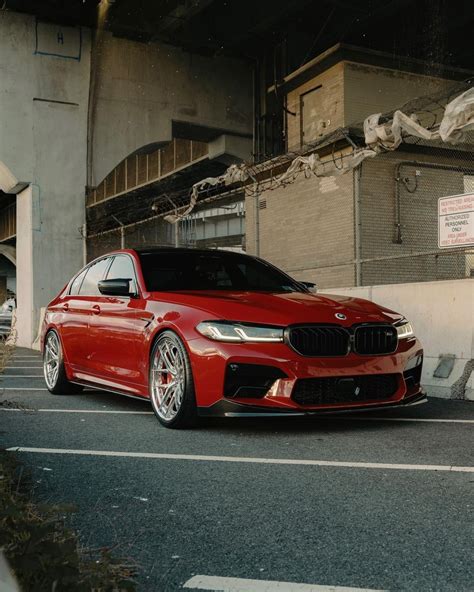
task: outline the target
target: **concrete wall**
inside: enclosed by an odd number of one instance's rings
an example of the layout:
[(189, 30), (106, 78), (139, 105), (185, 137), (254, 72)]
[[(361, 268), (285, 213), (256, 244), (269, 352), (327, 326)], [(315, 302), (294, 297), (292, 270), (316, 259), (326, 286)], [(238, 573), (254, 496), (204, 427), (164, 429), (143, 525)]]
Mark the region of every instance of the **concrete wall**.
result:
[(93, 111), (93, 166), (91, 183), (96, 186), (121, 161), (130, 154), (149, 144), (167, 142), (172, 139), (172, 121), (196, 124), (223, 132), (252, 135), (252, 73), (250, 65), (234, 59), (197, 56), (174, 47), (155, 43), (145, 44), (118, 38), (106, 33), (100, 44), (100, 51), (93, 63), (94, 97), (92, 103)]
[[(416, 334), (423, 344), (425, 355), (422, 382), (429, 395), (447, 398), (465, 398), (474, 401), (474, 279), (389, 285), (327, 290), (329, 292), (368, 299), (403, 314), (413, 323)], [(455, 366), (449, 378), (443, 379), (434, 377), (433, 374), (439, 362), (439, 356), (448, 354), (455, 356)]]
[[(340, 177), (317, 178), (313, 176), (307, 179), (303, 176), (298, 177), (296, 181), (289, 186), (261, 193), (260, 202), (266, 202), (266, 208), (258, 210), (259, 232), (259, 253), (261, 257), (268, 260), (284, 270), (296, 279), (316, 282), (320, 287), (353, 285), (355, 280), (354, 275), (354, 227), (353, 177), (351, 173)], [(255, 197), (246, 197), (246, 249), (251, 254), (257, 254), (255, 214)]]
[[(34, 17), (0, 10), (0, 158), (18, 179), (31, 184), (31, 190), (17, 196), (17, 287), (19, 306), (19, 344), (29, 346), (37, 326), (39, 307), (44, 305), (60, 290), (67, 280), (82, 264), (82, 238), (79, 230), (84, 221), (84, 189), (86, 182), (87, 113), (90, 66), (90, 45), (88, 32), (55, 25), (42, 24), (39, 32)], [(58, 33), (68, 43), (70, 38), (74, 57), (49, 55), (55, 51), (38, 52), (57, 43)], [(65, 48), (60, 42), (58, 54)]]

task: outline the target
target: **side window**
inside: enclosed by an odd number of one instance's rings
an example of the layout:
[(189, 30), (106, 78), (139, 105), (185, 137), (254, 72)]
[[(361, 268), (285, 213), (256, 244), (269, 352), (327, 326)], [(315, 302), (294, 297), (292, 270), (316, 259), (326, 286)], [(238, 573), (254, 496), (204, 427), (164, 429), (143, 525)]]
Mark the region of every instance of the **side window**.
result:
[(88, 268), (87, 268), (78, 275), (73, 281), (70, 287), (69, 294), (72, 295), (77, 295), (78, 293), (85, 275), (88, 270)]
[(136, 278), (134, 266), (131, 258), (125, 255), (117, 255), (114, 259), (112, 264), (107, 274), (107, 279), (127, 279), (131, 280), (130, 287), (131, 291), (136, 291)]
[(98, 282), (103, 279), (106, 270), (110, 262), (110, 258), (105, 258), (91, 265), (88, 269), (79, 291), (79, 294), (89, 296), (100, 295), (98, 288)]

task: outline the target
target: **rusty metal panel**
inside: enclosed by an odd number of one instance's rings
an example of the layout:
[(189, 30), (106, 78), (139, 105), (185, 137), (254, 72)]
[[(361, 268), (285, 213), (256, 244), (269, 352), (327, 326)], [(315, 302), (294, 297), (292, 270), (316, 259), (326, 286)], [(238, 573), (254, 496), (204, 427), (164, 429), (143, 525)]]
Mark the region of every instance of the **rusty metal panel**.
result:
[(124, 191), (125, 191), (126, 187), (125, 166), (126, 166), (125, 161), (122, 161), (118, 166), (116, 169), (116, 180), (115, 178), (116, 186), (116, 193), (120, 193)]
[(166, 145), (161, 151), (161, 167), (160, 176), (166, 175), (172, 171), (175, 167), (175, 140)]
[(126, 185), (127, 189), (135, 187), (137, 184), (137, 160), (136, 156), (131, 156), (126, 159)]
[(139, 154), (137, 157), (137, 185), (143, 184), (147, 182), (147, 166), (148, 154)]
[(208, 153), (208, 144), (204, 142), (195, 141), (191, 141), (191, 160), (193, 161), (203, 157), (207, 155)]
[(115, 175), (115, 170), (116, 172), (115, 168), (106, 178), (105, 183), (105, 197), (108, 198), (113, 196), (116, 192)]
[(158, 150), (148, 155), (148, 181), (156, 180), (159, 176), (159, 159), (160, 151)]
[(175, 168), (182, 167), (190, 163), (191, 159), (191, 141), (183, 139), (175, 139), (176, 151)]

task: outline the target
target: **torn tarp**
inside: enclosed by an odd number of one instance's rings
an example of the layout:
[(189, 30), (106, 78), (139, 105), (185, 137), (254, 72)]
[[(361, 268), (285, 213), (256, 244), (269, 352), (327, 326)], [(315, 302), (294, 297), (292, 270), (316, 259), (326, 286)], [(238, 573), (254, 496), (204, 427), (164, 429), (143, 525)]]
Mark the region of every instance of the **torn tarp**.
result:
[(380, 121), (381, 113), (371, 115), (364, 120), (364, 133), (367, 146), (377, 151), (384, 150), (396, 150), (402, 141), (402, 133), (427, 140), (433, 140), (440, 139), (445, 142), (455, 143), (463, 140), (465, 132), (474, 129), (474, 88), (470, 88), (457, 97), (447, 105), (441, 122), (438, 129), (427, 129), (420, 124), (416, 114), (407, 115), (399, 110), (395, 111), (391, 121), (381, 124)]

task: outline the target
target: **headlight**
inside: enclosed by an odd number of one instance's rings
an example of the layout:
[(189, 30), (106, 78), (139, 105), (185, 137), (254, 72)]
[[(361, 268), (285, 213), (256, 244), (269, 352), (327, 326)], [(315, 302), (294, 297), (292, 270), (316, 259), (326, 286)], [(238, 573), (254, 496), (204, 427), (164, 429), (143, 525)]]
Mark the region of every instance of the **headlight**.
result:
[(399, 341), (400, 339), (404, 339), (415, 336), (414, 335), (414, 331), (412, 326), (411, 323), (406, 320), (404, 320), (400, 322), (400, 323), (396, 328)]
[(283, 341), (283, 329), (276, 327), (251, 325), (221, 321), (203, 321), (195, 328), (198, 332), (212, 340), (228, 342), (279, 342)]

